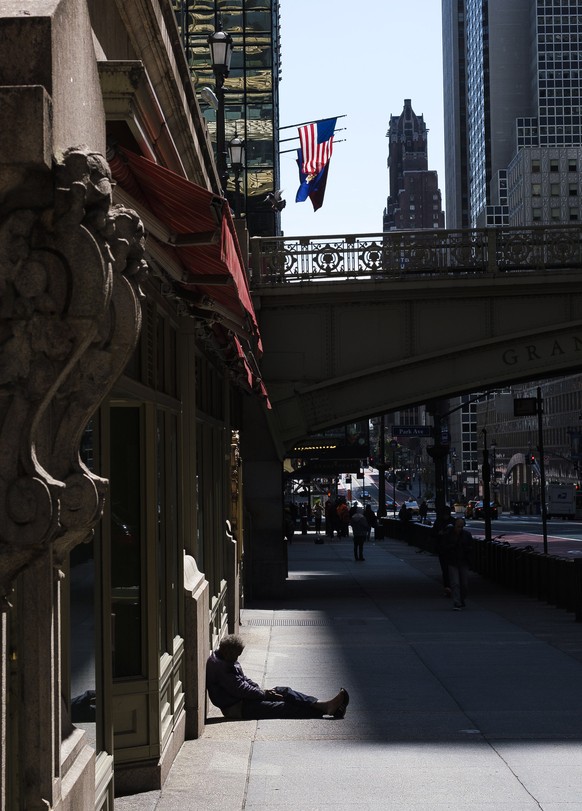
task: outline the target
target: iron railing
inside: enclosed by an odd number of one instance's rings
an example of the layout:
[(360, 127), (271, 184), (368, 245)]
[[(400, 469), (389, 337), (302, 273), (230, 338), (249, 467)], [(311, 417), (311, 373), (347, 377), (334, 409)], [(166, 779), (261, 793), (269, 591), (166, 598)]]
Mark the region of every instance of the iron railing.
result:
[[(522, 547), (497, 540), (489, 541), (474, 536), (474, 549), (472, 569), (481, 576), (571, 612), (577, 622), (582, 622), (582, 559), (561, 557), (543, 554), (530, 546)], [(436, 540), (430, 527), (414, 522), (403, 522), (396, 519), (383, 518), (382, 522), (384, 535), (389, 538), (401, 540), (422, 550), (436, 555)]]
[(406, 279), (514, 272), (522, 272), (582, 267), (582, 225), (552, 226), (488, 228), (479, 229), (406, 231), (344, 236), (257, 237), (251, 238), (251, 283), (253, 287), (278, 285), (290, 283), (359, 279)]

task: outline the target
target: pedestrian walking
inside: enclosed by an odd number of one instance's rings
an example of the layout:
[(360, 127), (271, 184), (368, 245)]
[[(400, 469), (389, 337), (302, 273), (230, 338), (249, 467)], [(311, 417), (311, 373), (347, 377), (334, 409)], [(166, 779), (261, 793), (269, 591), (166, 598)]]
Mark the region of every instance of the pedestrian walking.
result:
[(313, 505), (312, 512), (314, 519), (314, 526), (316, 535), (319, 536), (321, 533), (321, 528), (323, 509), (320, 500)]
[(354, 559), (357, 561), (364, 561), (363, 550), (364, 543), (368, 537), (369, 529), (368, 523), (361, 509), (358, 507), (356, 511), (352, 516), (350, 520), (352, 530), (354, 545)]
[(334, 504), (330, 498), (328, 498), (325, 503), (324, 509), (325, 515), (325, 533), (327, 537), (333, 538), (334, 533), (334, 529), (336, 521), (336, 509)]
[(376, 528), (377, 524), (377, 517), (370, 504), (366, 504), (364, 511), (364, 515), (367, 521), (368, 525), (368, 532), (367, 539), (369, 542), (371, 535), (371, 530)]
[(445, 508), (443, 511), (439, 512), (431, 530), (431, 534), (433, 538), (434, 548), (439, 560), (444, 594), (447, 598), (451, 596), (451, 591), (449, 579), (448, 562), (445, 552), (444, 545), (446, 536), (453, 523), (449, 508)]
[(447, 562), (450, 588), (452, 593), (453, 603), (453, 609), (458, 611), (465, 607), (465, 601), (468, 589), (469, 569), (472, 560), (473, 546), (473, 539), (471, 534), (465, 527), (465, 519), (458, 516), (444, 537), (443, 546), (443, 552)]
[(347, 537), (349, 533), (350, 511), (345, 500), (342, 500), (338, 505), (336, 510), (338, 519), (338, 536)]

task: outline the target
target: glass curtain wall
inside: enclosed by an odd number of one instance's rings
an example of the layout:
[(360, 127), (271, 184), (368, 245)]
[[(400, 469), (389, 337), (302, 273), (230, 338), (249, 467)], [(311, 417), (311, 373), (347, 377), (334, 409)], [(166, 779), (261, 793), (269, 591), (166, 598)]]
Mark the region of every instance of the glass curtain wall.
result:
[[(216, 144), (216, 111), (199, 93), (204, 86), (215, 90), (215, 80), (210, 63), (207, 39), (220, 26), (233, 37), (234, 45), (230, 74), (224, 85), (225, 107), (225, 136), (227, 144), (237, 133), (246, 143), (246, 169), (241, 176), (242, 210), (246, 215), (250, 236), (271, 235), (280, 232), (280, 215), (274, 212), (265, 198), (267, 194), (279, 188), (279, 127), (278, 104), (279, 60), (279, 21), (277, 0), (174, 0), (174, 5), (194, 83), (198, 92), (198, 99), (212, 139)], [(234, 175), (230, 171), (226, 192), (233, 206), (235, 190)]]

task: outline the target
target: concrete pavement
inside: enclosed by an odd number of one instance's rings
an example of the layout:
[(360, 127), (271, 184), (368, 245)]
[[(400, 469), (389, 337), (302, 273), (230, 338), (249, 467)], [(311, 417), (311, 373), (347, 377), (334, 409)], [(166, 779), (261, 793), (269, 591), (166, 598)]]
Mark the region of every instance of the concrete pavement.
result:
[(366, 562), (354, 562), (352, 539), (326, 539), (325, 545), (314, 545), (313, 536), (297, 537), (289, 548), (290, 576), (285, 594), (277, 601), (256, 602), (243, 609), (241, 631), (247, 646), (240, 660), (247, 674), (266, 687), (285, 684), (326, 699), (344, 685), (352, 697), (345, 720), (313, 720), (228, 722), (212, 709), (203, 738), (185, 743), (161, 791), (116, 799), (115, 811), (265, 811), (379, 811), (582, 811), (582, 626), (564, 611), (505, 590), (472, 574), (467, 611), (454, 612), (440, 585), (438, 560), (399, 541), (383, 540), (365, 545)]

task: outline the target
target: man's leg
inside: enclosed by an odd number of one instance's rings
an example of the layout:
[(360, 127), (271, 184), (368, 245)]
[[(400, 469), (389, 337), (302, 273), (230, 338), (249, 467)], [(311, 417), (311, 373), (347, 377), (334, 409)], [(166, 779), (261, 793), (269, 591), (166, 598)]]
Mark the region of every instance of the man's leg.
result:
[(449, 564), (448, 570), (449, 576), (449, 582), (452, 593), (453, 603), (453, 609), (459, 609), (462, 605), (459, 568), (457, 565)]
[(439, 562), (441, 570), (443, 586), (446, 596), (450, 596), (451, 592), (449, 576), (449, 572), (448, 563), (443, 555), (439, 555)]
[(460, 587), (460, 597), (461, 605), (464, 606), (466, 597), (468, 592), (469, 568), (466, 564), (459, 565)]
[(305, 694), (285, 686), (276, 686), (275, 691), (283, 696), (283, 700), (269, 701), (243, 701), (242, 720), (278, 719), (285, 718), (294, 719), (323, 717), (325, 715), (333, 715), (345, 702), (345, 691), (341, 691), (331, 700), (324, 702), (319, 701), (316, 697)]

